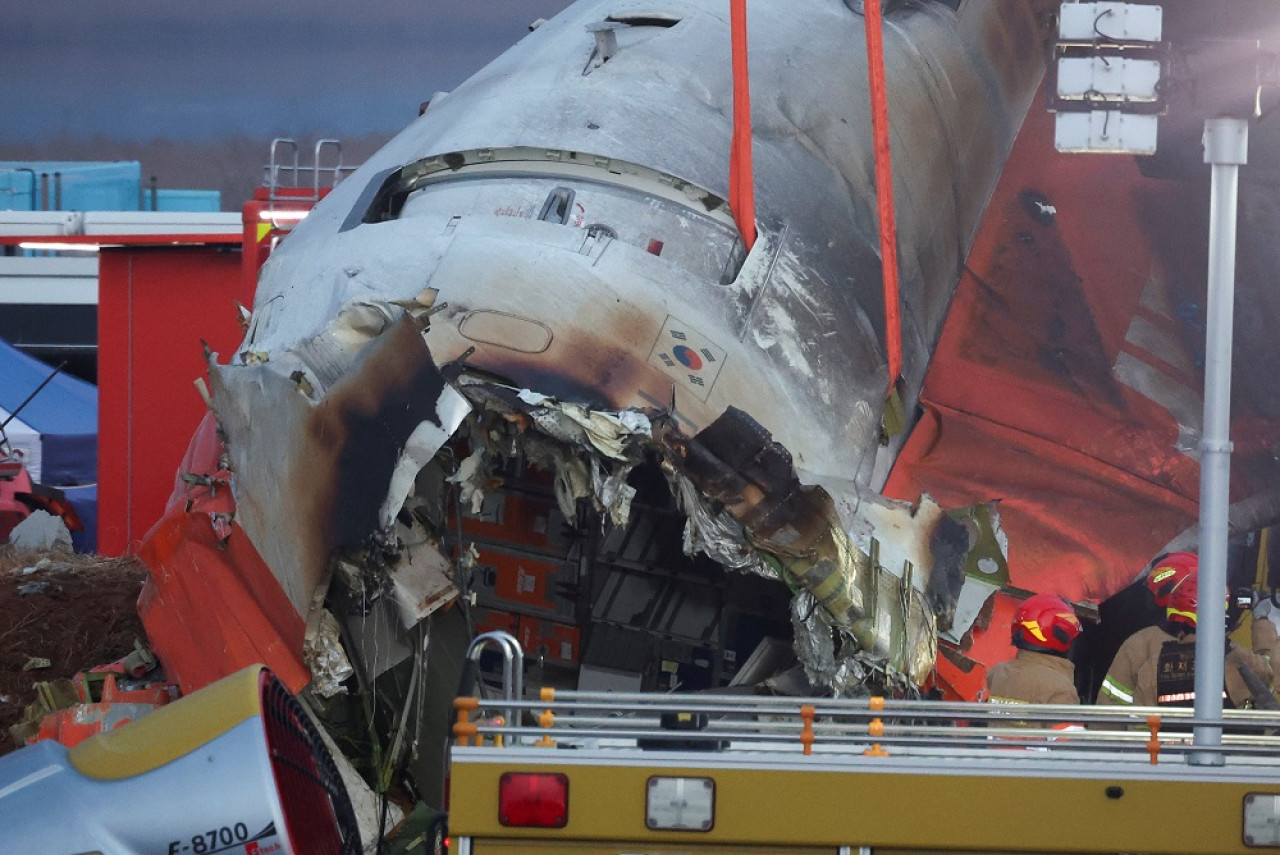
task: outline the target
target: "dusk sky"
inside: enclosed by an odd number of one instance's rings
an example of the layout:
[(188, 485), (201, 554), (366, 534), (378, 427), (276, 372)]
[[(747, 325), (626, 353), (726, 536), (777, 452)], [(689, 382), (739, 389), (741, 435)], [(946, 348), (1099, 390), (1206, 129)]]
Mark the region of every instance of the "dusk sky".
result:
[(201, 140), (236, 134), (259, 136), (395, 132), (416, 117), (418, 105), (437, 91), (453, 88), (528, 32), (529, 22), (550, 17), (568, 5), (569, 0), (239, 0), (0, 0), (5, 25), (0, 30), (0, 111), (5, 117), (5, 142), (32, 142), (69, 135), (143, 141), (160, 137)]

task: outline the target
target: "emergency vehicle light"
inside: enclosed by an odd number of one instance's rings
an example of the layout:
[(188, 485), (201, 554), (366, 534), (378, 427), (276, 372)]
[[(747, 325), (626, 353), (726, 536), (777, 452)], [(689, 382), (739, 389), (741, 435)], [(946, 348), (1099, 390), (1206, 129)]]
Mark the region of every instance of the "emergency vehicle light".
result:
[(509, 772), (503, 774), (499, 781), (499, 821), (502, 826), (515, 827), (561, 828), (566, 827), (568, 815), (568, 776), (562, 773), (519, 773)]
[(23, 241), (18, 244), (19, 249), (56, 252), (54, 251), (69, 252), (100, 252), (100, 245), (95, 243), (62, 242), (50, 241)]
[(297, 209), (279, 209), (267, 208), (260, 211), (258, 215), (259, 220), (266, 221), (299, 221), (306, 218), (310, 212), (310, 209), (301, 210)]

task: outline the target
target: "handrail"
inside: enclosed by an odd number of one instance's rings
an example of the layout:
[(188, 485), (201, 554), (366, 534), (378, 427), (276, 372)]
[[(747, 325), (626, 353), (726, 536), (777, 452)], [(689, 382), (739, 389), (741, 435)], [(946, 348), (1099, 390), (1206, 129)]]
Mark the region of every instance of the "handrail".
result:
[[(506, 717), (502, 726), (479, 724), (472, 733), (505, 734), (507, 738), (537, 737), (540, 745), (613, 742), (604, 748), (633, 749), (642, 741), (649, 747), (672, 741), (677, 749), (692, 739), (718, 750), (793, 750), (800, 753), (883, 755), (903, 750), (913, 755), (938, 750), (999, 751), (1004, 757), (1011, 748), (1089, 754), (1095, 759), (1147, 760), (1156, 764), (1162, 752), (1180, 757), (1191, 752), (1192, 709), (1144, 707), (1100, 707), (1073, 705), (1004, 705), (863, 699), (790, 698), (556, 691), (544, 688), (540, 699), (503, 698)], [(1273, 762), (1280, 757), (1280, 714), (1271, 711), (1229, 710), (1216, 723), (1228, 731), (1223, 740), (1223, 753), (1237, 758), (1263, 756)], [(663, 715), (686, 714), (705, 717), (705, 727), (694, 730), (665, 729), (662, 724)], [(518, 726), (519, 717), (527, 710), (541, 726)], [(465, 699), (469, 708), (484, 708), (484, 700)]]
[(335, 162), (333, 166), (323, 171), (332, 170), (332, 178), (329, 187), (336, 187), (341, 178), (341, 172), (344, 168), (342, 164), (341, 140), (330, 138), (323, 138), (316, 141), (313, 156), (313, 198), (318, 201), (320, 197), (320, 178), (322, 170), (321, 165), (322, 153), (327, 148), (333, 148), (335, 155)]
[(511, 634), (501, 630), (494, 630), (477, 635), (470, 643), (466, 655), (470, 661), (477, 664), (485, 649), (492, 644), (499, 646), (503, 655), (503, 683), (504, 719), (503, 726), (510, 727), (518, 723), (516, 716), (517, 705), (523, 703), (523, 652), (518, 640)]
[[(301, 165), (297, 140), (279, 137), (272, 140), (269, 163), (264, 167), (263, 185), (267, 188), (266, 216), (275, 231), (284, 231), (292, 228), (296, 221), (294, 217), (277, 217), (276, 202), (294, 203), (280, 214), (297, 213), (299, 203), (314, 203), (320, 200), (323, 192), (336, 187), (343, 177), (358, 168), (342, 164), (341, 140), (323, 137), (315, 142), (311, 165)], [(328, 149), (334, 153), (333, 165), (321, 165), (324, 154)], [(311, 173), (310, 191), (309, 196), (302, 184), (304, 173)], [(291, 182), (285, 185), (281, 179), (281, 173), (291, 173)], [(330, 175), (327, 187), (321, 187), (321, 174)], [(281, 162), (281, 157), (291, 153), (292, 163)]]
[[(263, 183), (268, 189), (268, 201), (320, 201), (321, 191), (335, 188), (345, 176), (355, 170), (357, 166), (344, 164), (342, 158), (341, 141), (334, 138), (321, 138), (316, 141), (313, 150), (313, 161), (309, 164), (301, 164), (298, 143), (295, 139), (279, 137), (272, 140), (269, 163), (265, 166)], [(295, 191), (303, 187), (303, 175), (311, 173), (310, 196)], [(322, 164), (326, 151), (332, 151), (334, 156), (332, 165)], [(292, 162), (281, 162), (281, 152), (289, 152), (292, 156)], [(326, 186), (321, 186), (321, 175), (327, 175), (331, 178)], [(286, 173), (291, 174), (291, 181), (285, 184), (280, 177)], [(286, 187), (295, 192), (283, 192)]]
[[(1006, 704), (921, 700), (899, 700), (876, 697), (847, 698), (723, 695), (711, 693), (621, 692), (596, 692), (552, 689), (547, 688), (548, 697), (557, 704), (573, 704), (606, 708), (612, 710), (630, 707), (662, 711), (740, 711), (746, 709), (765, 713), (780, 709), (797, 709), (802, 705), (813, 705), (819, 714), (880, 715), (891, 717), (923, 717), (943, 719), (993, 717), (1024, 719), (1041, 715), (1095, 718), (1135, 717), (1154, 711), (1167, 719), (1190, 719), (1194, 713), (1191, 708), (1176, 707), (1100, 706), (1069, 704)], [(1232, 720), (1250, 720), (1280, 724), (1280, 713), (1263, 710), (1224, 710), (1224, 716)], [(544, 701), (529, 701), (534, 706), (544, 706)]]
[[(270, 157), (267, 169), (267, 179), (270, 199), (274, 200), (276, 196), (276, 191), (280, 184), (278, 176), (281, 171), (291, 170), (293, 174), (292, 185), (297, 186), (299, 177), (299, 148), (295, 139), (277, 137), (272, 140), (270, 148)], [(292, 152), (292, 166), (282, 166), (277, 160), (277, 151), (285, 147)]]

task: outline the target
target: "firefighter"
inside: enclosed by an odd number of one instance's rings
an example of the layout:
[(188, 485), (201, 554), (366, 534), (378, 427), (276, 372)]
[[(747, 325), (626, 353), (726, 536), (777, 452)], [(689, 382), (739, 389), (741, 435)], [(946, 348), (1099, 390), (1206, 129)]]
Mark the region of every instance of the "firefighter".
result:
[(1190, 575), (1198, 572), (1198, 555), (1187, 552), (1175, 552), (1162, 554), (1154, 560), (1145, 580), (1146, 587), (1152, 596), (1158, 610), (1162, 616), (1167, 608), (1169, 595), (1180, 583)]
[(1071, 605), (1058, 595), (1037, 594), (1023, 602), (1015, 613), (1011, 628), (1012, 642), (1018, 651), (1014, 659), (1000, 663), (991, 669), (986, 678), (985, 699), (993, 703), (1079, 704), (1080, 700), (1074, 682), (1074, 665), (1068, 656), (1072, 643), (1081, 631), (1081, 625)]
[[(1254, 652), (1265, 659), (1274, 672), (1280, 663), (1280, 612), (1270, 595), (1265, 595), (1252, 607), (1251, 639)], [(1278, 688), (1275, 683), (1280, 681), (1278, 674), (1273, 682), (1273, 688)]]
[[(1163, 602), (1165, 617), (1160, 623), (1140, 630), (1124, 642), (1107, 672), (1096, 702), (1103, 705), (1193, 706), (1195, 695), (1195, 636), (1198, 582), (1198, 573), (1194, 572), (1183, 576), (1169, 591), (1154, 591), (1158, 604)], [(1239, 669), (1248, 668), (1266, 685), (1270, 686), (1271, 672), (1264, 659), (1235, 645), (1228, 639), (1224, 673), (1226, 706), (1231, 707), (1251, 706), (1254, 697)]]

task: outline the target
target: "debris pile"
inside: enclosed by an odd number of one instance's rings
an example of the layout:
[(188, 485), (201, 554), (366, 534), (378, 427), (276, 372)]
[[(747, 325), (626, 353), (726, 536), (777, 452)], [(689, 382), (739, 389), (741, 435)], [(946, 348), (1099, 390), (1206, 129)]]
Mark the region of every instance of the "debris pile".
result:
[(113, 559), (62, 551), (44, 552), (19, 551), (8, 545), (0, 548), (0, 755), (17, 748), (9, 736), (9, 728), (21, 720), (24, 708), (35, 699), (33, 683), (71, 677), (78, 671), (92, 665), (114, 662), (133, 651), (135, 639), (146, 638), (135, 606), (146, 571), (142, 564), (130, 558)]

